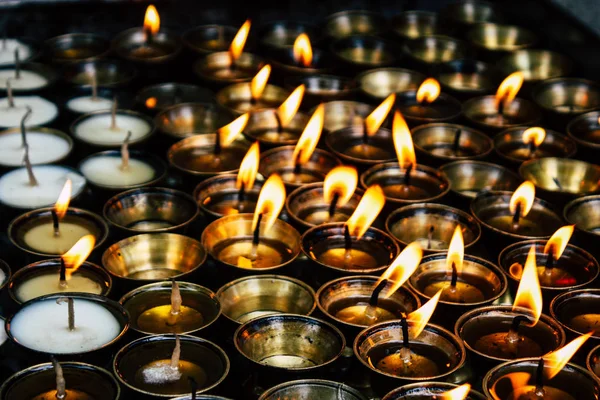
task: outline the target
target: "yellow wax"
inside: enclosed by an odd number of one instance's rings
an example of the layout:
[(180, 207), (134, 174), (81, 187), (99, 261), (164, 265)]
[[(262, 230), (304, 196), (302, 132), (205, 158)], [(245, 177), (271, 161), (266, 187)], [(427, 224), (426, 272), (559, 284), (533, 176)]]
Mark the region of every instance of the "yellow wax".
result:
[[(381, 371), (395, 376), (404, 377), (417, 377), (434, 376), (440, 373), (439, 369), (435, 362), (428, 358), (403, 348), (401, 351), (389, 355), (380, 360), (376, 365), (376, 368)], [(405, 355), (402, 350), (407, 350)]]
[(342, 269), (351, 270), (356, 270), (373, 269), (379, 266), (376, 259), (368, 253), (357, 249), (351, 249), (347, 251), (343, 248), (333, 248), (335, 249), (330, 249), (323, 253), (318, 258), (318, 260), (326, 265)]
[(156, 334), (169, 333), (185, 333), (202, 327), (204, 322), (202, 314), (193, 308), (182, 305), (173, 325), (169, 325), (168, 322), (171, 312), (171, 305), (163, 305), (151, 308), (143, 312), (137, 319), (137, 325), (140, 330)]
[(359, 304), (343, 308), (335, 314), (336, 317), (348, 323), (366, 326), (372, 325), (376, 323), (391, 320), (398, 319), (398, 317), (389, 311), (379, 307), (375, 307), (371, 316), (366, 314), (367, 304)]
[[(64, 391), (66, 395), (62, 400), (94, 400), (95, 398), (82, 391), (68, 389)], [(52, 390), (47, 392), (42, 393), (32, 398), (31, 400), (55, 400), (57, 399), (56, 395), (57, 391), (56, 390)]]
[(450, 281), (436, 281), (429, 285), (424, 290), (424, 294), (429, 297), (433, 297), (441, 288), (443, 290), (441, 295), (440, 300), (445, 301), (459, 303), (463, 304), (468, 303), (477, 303), (485, 300), (485, 296), (481, 290), (467, 282), (457, 281), (455, 287), (452, 287)]
[(97, 294), (102, 294), (102, 286), (97, 282), (88, 277), (77, 273), (73, 274), (67, 282), (67, 286), (61, 287), (59, 284), (59, 273), (52, 273), (33, 277), (25, 281), (16, 288), (16, 296), (19, 301), (24, 302), (44, 295), (65, 292), (75, 292)]
[(68, 251), (81, 237), (93, 233), (89, 228), (82, 224), (63, 221), (59, 226), (60, 232), (58, 236), (55, 236), (52, 221), (31, 227), (24, 235), (23, 240), (28, 247), (37, 252), (55, 255), (61, 255)]
[(277, 249), (271, 246), (261, 242), (257, 247), (253, 258), (253, 245), (250, 240), (236, 242), (225, 248), (218, 254), (218, 259), (223, 262), (243, 268), (253, 269), (268, 268), (284, 263), (284, 255)]

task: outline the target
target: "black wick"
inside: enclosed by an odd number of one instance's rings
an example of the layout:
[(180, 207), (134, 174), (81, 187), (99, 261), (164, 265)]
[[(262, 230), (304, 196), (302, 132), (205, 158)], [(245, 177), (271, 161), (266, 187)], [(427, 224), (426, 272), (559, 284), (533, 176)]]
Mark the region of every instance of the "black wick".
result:
[(404, 177), (404, 185), (406, 186), (410, 186), (411, 173), (413, 168), (413, 164), (411, 163), (406, 169), (406, 171)]
[(344, 227), (344, 236), (345, 250), (348, 251), (350, 250), (352, 246), (352, 242), (351, 237), (347, 223)]
[(513, 216), (513, 224), (518, 225), (520, 221), (522, 211), (522, 207), (521, 202), (517, 202), (515, 212)]
[(455, 135), (453, 143), (453, 151), (456, 156), (460, 148), (460, 139), (462, 135), (462, 129), (457, 129), (455, 133)]
[(403, 347), (408, 348), (410, 347), (409, 338), (409, 327), (408, 322), (404, 313), (401, 317), (401, 322), (400, 320), (402, 330), (403, 342)]
[(333, 195), (328, 211), (329, 215), (330, 218), (334, 216), (337, 205), (338, 201), (339, 203), (340, 194), (337, 192), (336, 191)]
[(258, 215), (258, 218), (256, 227), (253, 233), (253, 245), (257, 246), (259, 243), (259, 236), (260, 226), (263, 215), (262, 213)]
[(387, 279), (383, 279), (375, 288), (373, 291), (369, 301), (369, 305), (373, 307), (376, 307), (378, 303), (378, 298), (381, 292), (385, 287), (387, 285), (388, 281)]

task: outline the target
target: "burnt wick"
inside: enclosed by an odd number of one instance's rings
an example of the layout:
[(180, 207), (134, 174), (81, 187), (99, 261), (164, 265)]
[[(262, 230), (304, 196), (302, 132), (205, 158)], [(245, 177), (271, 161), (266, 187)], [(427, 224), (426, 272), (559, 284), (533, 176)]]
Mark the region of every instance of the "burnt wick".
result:
[(515, 230), (518, 226), (520, 222), (522, 211), (522, 206), (520, 202), (519, 201), (516, 205), (515, 213), (514, 213), (512, 221), (513, 225), (513, 227)]
[(293, 173), (296, 175), (300, 174), (301, 170), (300, 158), (301, 158), (303, 150), (300, 150), (297, 155), (295, 160), (294, 161), (294, 168)]
[(453, 151), (455, 155), (458, 155), (458, 153), (460, 149), (460, 141), (462, 134), (462, 129), (457, 129), (455, 133), (453, 144)]
[(545, 363), (543, 358), (540, 358), (536, 371), (536, 377), (535, 381), (536, 383), (535, 392), (536, 396), (540, 397), (544, 397), (544, 365)]
[(329, 218), (333, 218), (334, 215), (339, 201), (340, 195), (338, 192), (335, 192), (329, 205), (328, 214), (329, 214)]
[(60, 261), (59, 280), (59, 285), (62, 289), (67, 287), (66, 274), (66, 265), (64, 260), (61, 256)]
[(255, 229), (253, 233), (253, 239), (252, 243), (253, 247), (255, 247), (259, 245), (260, 236), (259, 231), (260, 233), (260, 226), (263, 216), (262, 212), (261, 214), (258, 215), (258, 218), (257, 223)]
[(379, 296), (382, 291), (386, 286), (388, 282), (388, 280), (387, 279), (383, 279), (375, 288), (373, 291), (369, 301), (369, 305), (375, 307), (377, 307), (378, 304)]
[(19, 50), (17, 47), (14, 51), (15, 69), (15, 77), (16, 79), (20, 79), (21, 77), (21, 66)]
[(456, 266), (454, 262), (452, 262), (451, 267), (452, 271), (451, 282), (450, 284), (451, 288), (456, 289), (457, 282), (458, 276), (458, 272)]
[(403, 348), (409, 349), (410, 345), (409, 338), (409, 327), (408, 322), (404, 313), (401, 317), (401, 322), (400, 320), (402, 332)]
[(413, 168), (413, 164), (412, 163), (407, 166), (404, 176), (404, 183), (403, 181), (404, 186), (410, 186), (411, 180), (411, 173)]
[(348, 252), (351, 250), (352, 246), (352, 241), (348, 226), (346, 223), (344, 226), (344, 247), (346, 252)]
[(191, 400), (196, 400), (197, 396), (198, 385), (196, 381), (193, 377), (189, 376), (188, 379), (190, 385), (191, 395)]
[(242, 182), (239, 190), (237, 200), (238, 198), (238, 203), (240, 203), (240, 207), (241, 207), (241, 203), (244, 201), (245, 197), (245, 186), (244, 182)]
[(214, 156), (215, 155), (219, 155), (220, 154), (222, 150), (221, 137), (221, 133), (220, 129), (216, 131), (215, 144), (213, 151)]
[(431, 225), (428, 230), (427, 239), (427, 249), (431, 249), (432, 244), (433, 236), (435, 229), (436, 228), (432, 225)]
[(51, 214), (53, 223), (53, 228), (55, 238), (56, 237), (60, 236), (59, 221), (58, 215), (56, 211), (55, 209), (51, 210)]

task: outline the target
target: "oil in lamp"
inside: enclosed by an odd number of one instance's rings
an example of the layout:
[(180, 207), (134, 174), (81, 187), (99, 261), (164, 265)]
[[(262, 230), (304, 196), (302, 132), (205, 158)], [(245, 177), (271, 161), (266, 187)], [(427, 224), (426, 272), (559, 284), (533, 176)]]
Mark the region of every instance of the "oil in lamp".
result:
[(550, 304), (550, 314), (565, 330), (570, 337), (581, 335), (588, 332), (592, 333), (590, 340), (586, 346), (585, 350), (589, 350), (594, 345), (599, 344), (600, 334), (600, 315), (597, 311), (600, 304), (600, 289), (590, 288), (585, 289), (569, 290), (564, 292), (556, 296)]
[(382, 400), (416, 400), (426, 398), (430, 398), (444, 400), (484, 400), (487, 398), (480, 393), (473, 390), (468, 382), (459, 386), (454, 384), (442, 382), (424, 382), (422, 383), (416, 383), (405, 385), (390, 392), (384, 396)]
[(428, 78), (424, 80), (416, 91), (407, 91), (399, 93), (397, 98), (396, 105), (410, 126), (412, 127), (426, 123), (442, 122), (446, 122), (454, 120), (458, 118), (462, 112), (462, 107), (459, 101), (447, 94), (441, 93), (441, 88), (439, 82), (433, 78)]
[(328, 73), (332, 69), (330, 61), (325, 53), (313, 48), (309, 36), (305, 33), (300, 33), (296, 38), (292, 47), (281, 49), (278, 53), (279, 57), (273, 58), (274, 73), (279, 81), (283, 81), (288, 76), (305, 76)]

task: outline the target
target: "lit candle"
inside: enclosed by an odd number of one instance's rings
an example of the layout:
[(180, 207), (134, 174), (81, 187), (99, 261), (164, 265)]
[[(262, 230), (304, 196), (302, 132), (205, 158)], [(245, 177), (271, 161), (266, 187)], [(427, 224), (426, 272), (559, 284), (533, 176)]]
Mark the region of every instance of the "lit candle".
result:
[(455, 119), (461, 114), (462, 110), (461, 104), (455, 99), (449, 95), (441, 94), (441, 88), (439, 82), (432, 78), (427, 78), (422, 83), (416, 92), (405, 92), (398, 95), (399, 109), (410, 124), (412, 126), (429, 122), (441, 122)]
[(15, 57), (16, 51), (18, 51), (19, 55), (22, 60), (26, 60), (32, 57), (33, 52), (30, 46), (16, 39), (3, 38), (0, 42), (0, 65), (10, 65), (14, 64), (16, 60)]
[[(53, 163), (59, 160), (66, 158), (72, 149), (72, 141), (65, 133), (47, 128), (26, 128), (26, 135), (29, 148), (29, 153), (30, 161), (32, 165)], [(17, 128), (0, 131), (0, 165), (8, 167), (18, 167), (23, 165), (24, 150), (22, 132)]]

